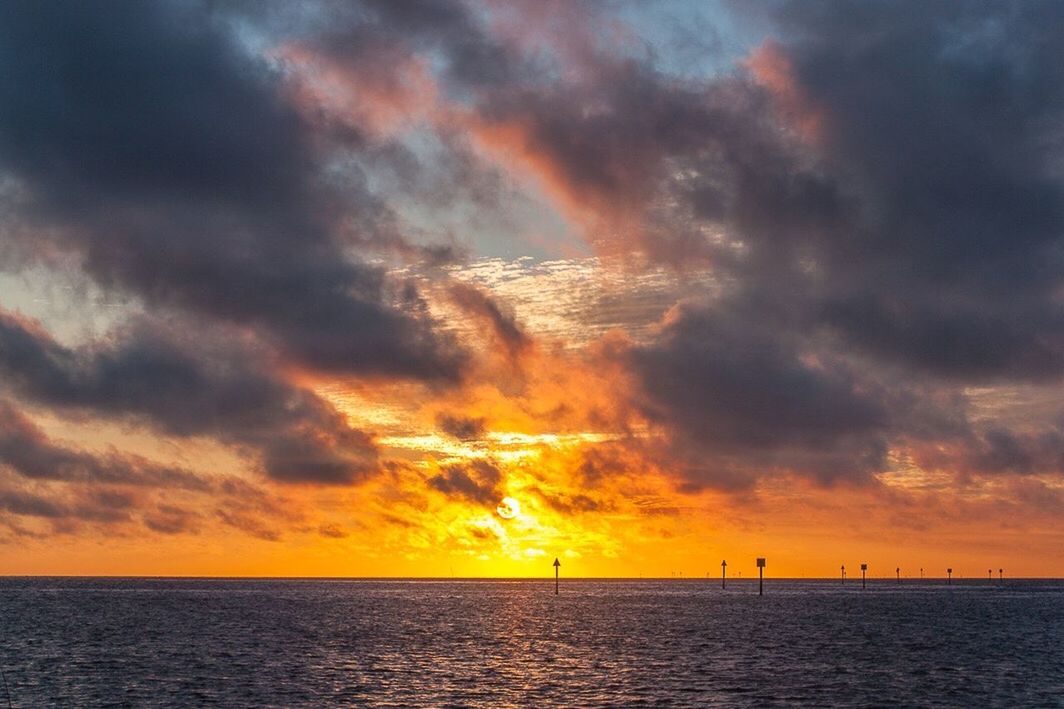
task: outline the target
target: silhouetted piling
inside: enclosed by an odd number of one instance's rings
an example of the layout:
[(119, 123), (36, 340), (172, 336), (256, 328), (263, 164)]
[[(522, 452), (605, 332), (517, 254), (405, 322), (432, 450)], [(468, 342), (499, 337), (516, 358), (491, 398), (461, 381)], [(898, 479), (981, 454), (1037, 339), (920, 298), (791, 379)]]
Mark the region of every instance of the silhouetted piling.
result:
[(867, 564), (862, 562), (861, 567), (862, 579), (862, 590), (865, 590), (866, 586), (866, 578)]
[(553, 563), (555, 570), (556, 581), (555, 590), (555, 595), (559, 595), (559, 574), (560, 562), (558, 558), (556, 558)]
[(721, 566), (722, 570), (722, 590), (726, 588), (726, 570), (727, 564), (726, 560), (722, 560)]
[(1003, 584), (1003, 569), (999, 568), (999, 583)]
[(992, 584), (992, 569), (988, 569), (988, 585)]
[(949, 568), (947, 569), (948, 579), (948, 585), (951, 585), (952, 572), (953, 568)]
[(763, 596), (763, 571), (765, 567), (766, 563), (766, 558), (757, 558), (756, 563), (759, 570), (759, 596)]
[(900, 586), (900, 567), (896, 567), (896, 576), (897, 582)]
[(841, 584), (843, 584), (844, 585), (846, 577), (845, 565), (840, 566), (841, 574)]

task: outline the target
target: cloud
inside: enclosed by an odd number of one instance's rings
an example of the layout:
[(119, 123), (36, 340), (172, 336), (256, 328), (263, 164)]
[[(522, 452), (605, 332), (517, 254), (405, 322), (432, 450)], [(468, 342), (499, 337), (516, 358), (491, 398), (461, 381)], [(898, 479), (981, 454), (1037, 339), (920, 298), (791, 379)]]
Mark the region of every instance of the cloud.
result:
[(532, 491), (536, 493), (547, 506), (561, 514), (568, 516), (590, 513), (610, 512), (614, 510), (615, 506), (611, 501), (598, 499), (584, 493), (555, 493), (538, 488), (533, 488)]
[(224, 524), (239, 530), (253, 537), (266, 541), (277, 542), (282, 539), (281, 533), (266, 521), (251, 513), (239, 509), (217, 508), (214, 515)]
[(338, 524), (332, 523), (321, 524), (318, 530), (319, 534), (324, 537), (336, 539), (341, 539), (349, 537), (350, 533)]
[(820, 261), (831, 284), (822, 298), (822, 317), (852, 344), (887, 359), (943, 376), (971, 380), (1057, 379), (1064, 369), (1064, 322), (1056, 298), (1062, 261), (1061, 236), (1064, 230), (1064, 186), (1058, 166), (1062, 147), (1054, 126), (1062, 116), (1060, 7), (1036, 3), (1017, 9), (1002, 5), (950, 4), (907, 7), (844, 5), (831, 14), (814, 4), (783, 4), (778, 15), (787, 37), (782, 46), (793, 70), (794, 91), (824, 116), (823, 163), (839, 184), (846, 178), (860, 211), (845, 238), (825, 243)]
[(473, 418), (441, 413), (436, 417), (436, 424), (442, 431), (459, 440), (475, 440), (481, 437), (486, 431), (485, 418)]
[(91, 482), (109, 484), (180, 488), (200, 491), (208, 489), (210, 483), (201, 476), (182, 468), (159, 465), (139, 456), (112, 451), (99, 455), (57, 444), (50, 440), (41, 429), (8, 402), (0, 400), (0, 463), (28, 479), (73, 482)]
[[(541, 81), (517, 71), (502, 83), (469, 79), (477, 98), (465, 129), (509, 170), (534, 175), (562, 209), (589, 226), (588, 238), (606, 250), (640, 249), (652, 258), (683, 265), (709, 260), (723, 281), (755, 298), (770, 317), (778, 309), (803, 327), (824, 327), (864, 353), (934, 376), (972, 381), (1056, 379), (1064, 369), (1064, 318), (1057, 303), (1064, 223), (1058, 126), (1064, 101), (1060, 87), (1060, 9), (1052, 6), (927, 5), (912, 13), (906, 6), (843, 4), (836, 13), (817, 3), (776, 3), (771, 11), (777, 33), (731, 74), (679, 81), (655, 68), (652, 57), (590, 41), (572, 72)], [(574, 37), (594, 25), (591, 11), (567, 15)], [(498, 40), (518, 67), (521, 45)]]
[(15, 514), (35, 517), (56, 518), (67, 516), (71, 513), (64, 505), (41, 495), (13, 490), (1, 490), (0, 495), (0, 507), (4, 510)]
[[(194, 505), (223, 504), (227, 510), (220, 522), (241, 528), (257, 538), (279, 539), (283, 525), (294, 517), (262, 490), (225, 472), (197, 473), (181, 466), (158, 464), (141, 456), (112, 449), (97, 453), (51, 439), (43, 430), (9, 401), (0, 401), (0, 492), (0, 520), (0, 525), (17, 535), (43, 539), (54, 534), (81, 534), (85, 523), (91, 524), (98, 534), (122, 537), (142, 524), (144, 529), (164, 535), (200, 534), (206, 520)], [(29, 529), (21, 525), (25, 519), (44, 522)]]
[(0, 510), (17, 516), (43, 519), (51, 524), (53, 529), (59, 531), (76, 529), (76, 523), (85, 522), (106, 525), (115, 525), (131, 521), (131, 512), (134, 507), (134, 500), (124, 493), (111, 490), (93, 489), (76, 494), (51, 493), (44, 491), (34, 491), (16, 488), (0, 488)]
[(464, 311), (488, 326), (496, 339), (504, 348), (511, 362), (515, 362), (532, 346), (532, 340), (517, 323), (513, 314), (503, 312), (496, 300), (479, 289), (464, 283), (456, 282), (450, 286), (449, 293), (453, 302)]
[(289, 482), (350, 483), (376, 471), (376, 451), (369, 434), (349, 427), (341, 414), (311, 392), (292, 385), (275, 374), (267, 357), (227, 341), (213, 341), (205, 331), (193, 336), (181, 331), (173, 333), (145, 320), (124, 327), (101, 341), (70, 349), (53, 340), (37, 324), (6, 312), (0, 312), (0, 368), (8, 387), (23, 398), (70, 413), (85, 413), (141, 423), (162, 433), (179, 436), (208, 436), (252, 451), (260, 458), (264, 472), (277, 480)]
[(143, 518), (144, 525), (153, 531), (163, 534), (171, 535), (197, 533), (201, 515), (195, 511), (187, 510), (171, 505), (159, 504), (155, 510), (144, 513)]
[(464, 358), (456, 344), (435, 331), (412, 284), (388, 282), (380, 266), (371, 266), (351, 253), (345, 235), (355, 234), (359, 244), (396, 241), (396, 220), (388, 205), (368, 191), (359, 169), (331, 170), (321, 140), (339, 154), (350, 147), (320, 135), (285, 98), (283, 77), (262, 57), (250, 53), (224, 10), (206, 4), (118, 2), (67, 8), (57, 4), (12, 3), (0, 10), (0, 106), (0, 168), (17, 187), (7, 205), (29, 228), (4, 232), (24, 253), (37, 254), (51, 248), (74, 253), (99, 285), (132, 293), (152, 308), (176, 308), (193, 315), (257, 330), (291, 359), (307, 367), (337, 373), (456, 380)]
[(473, 460), (464, 464), (454, 464), (443, 467), (440, 472), (428, 479), (428, 486), (448, 496), (461, 498), (483, 505), (493, 507), (501, 498), (499, 487), (502, 480), (502, 473), (497, 466), (487, 460)]
[(651, 258), (679, 265), (709, 263), (723, 292), (702, 310), (684, 309), (653, 341), (634, 348), (629, 356), (642, 411), (665, 430), (697, 479), (737, 487), (778, 466), (822, 479), (866, 479), (887, 467), (890, 448), (907, 448), (938, 431), (945, 446), (981, 439), (989, 457), (973, 465), (1022, 469), (1025, 463), (991, 434), (972, 434), (961, 404), (943, 403), (967, 385), (1031, 381), (1055, 384), (1064, 372), (1064, 316), (1060, 309), (1060, 275), (1064, 270), (1064, 174), (1060, 172), (1062, 108), (1060, 8), (1049, 5), (938, 4), (919, 6), (782, 2), (770, 7), (774, 36), (727, 74), (682, 81), (659, 71), (652, 57), (591, 43), (571, 72), (541, 82), (516, 74), (505, 85), (481, 84), (467, 130), (513, 172), (529, 175), (605, 250), (638, 248)]
[(965, 437), (954, 441), (937, 442), (915, 449), (914, 454), (917, 463), (924, 469), (952, 472), (965, 479), (975, 476), (994, 478), (1005, 476), (1064, 476), (1064, 428), (1036, 420), (1033, 427), (1029, 424), (1021, 429), (1006, 428), (993, 420)]
[(864, 479), (885, 468), (887, 447), (884, 436), (891, 420), (880, 391), (870, 391), (839, 363), (810, 360), (778, 338), (778, 334), (726, 312), (686, 307), (672, 314), (658, 342), (630, 349), (626, 355), (637, 378), (637, 398), (646, 417), (675, 434), (687, 455), (689, 473), (699, 480), (727, 487), (748, 485), (772, 469), (804, 473), (827, 481), (839, 477)]

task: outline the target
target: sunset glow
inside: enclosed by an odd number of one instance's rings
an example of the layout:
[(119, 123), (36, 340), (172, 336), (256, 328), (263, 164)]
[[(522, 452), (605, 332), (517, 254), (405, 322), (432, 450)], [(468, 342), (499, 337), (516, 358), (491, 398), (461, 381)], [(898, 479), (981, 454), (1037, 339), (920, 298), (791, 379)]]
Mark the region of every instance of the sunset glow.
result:
[(868, 563), (871, 576), (970, 575), (1004, 567), (1012, 577), (1064, 576), (1064, 76), (1058, 42), (1023, 2), (990, 23), (928, 7), (922, 24), (872, 3), (868, 25), (819, 16), (813, 4), (487, 2), (447, 3), (145, 3), (97, 14), (2, 11), (0, 107), (0, 572), (11, 575), (551, 577), (555, 557), (568, 577), (681, 577), (751, 576), (761, 555), (775, 577), (836, 577), (842, 564)]

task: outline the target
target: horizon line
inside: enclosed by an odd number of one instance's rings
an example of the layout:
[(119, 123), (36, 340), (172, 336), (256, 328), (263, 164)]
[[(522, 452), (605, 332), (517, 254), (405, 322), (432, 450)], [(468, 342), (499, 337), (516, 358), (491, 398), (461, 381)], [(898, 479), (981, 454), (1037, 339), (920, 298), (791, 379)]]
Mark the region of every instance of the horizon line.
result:
[[(192, 580), (286, 580), (385, 581), (555, 581), (555, 576), (370, 576), (338, 575), (334, 576), (200, 575), (112, 574), (11, 574), (0, 574), (0, 579), (140, 579), (171, 580), (183, 579)], [(563, 581), (639, 581), (720, 582), (720, 576), (571, 576), (559, 578)], [(839, 576), (820, 577), (766, 576), (764, 581), (831, 581), (844, 585)], [(996, 577), (991, 581), (997, 585), (1005, 581), (1064, 581), (1064, 576), (1015, 576), (1004, 579)], [(928, 576), (921, 577), (901, 577), (901, 582), (910, 581), (950, 581), (948, 576)], [(986, 578), (979, 576), (953, 577), (952, 581), (990, 583)], [(868, 576), (865, 580), (899, 583), (898, 578), (893, 576)], [(758, 582), (758, 577), (728, 577), (728, 583)], [(845, 584), (860, 584), (861, 577), (847, 577)]]

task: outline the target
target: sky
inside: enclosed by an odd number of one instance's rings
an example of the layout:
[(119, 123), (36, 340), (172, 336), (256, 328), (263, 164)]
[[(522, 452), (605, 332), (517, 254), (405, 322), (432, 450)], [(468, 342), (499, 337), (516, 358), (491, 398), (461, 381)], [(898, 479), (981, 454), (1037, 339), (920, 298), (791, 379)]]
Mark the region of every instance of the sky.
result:
[(755, 557), (766, 556), (768, 575), (824, 578), (868, 562), (870, 577), (967, 575), (1064, 576), (1064, 4), (1057, 2), (551, 2), (383, 2), (14, 2), (0, 3), (0, 573), (77, 575), (550, 576), (557, 557), (564, 576), (691, 577), (756, 574)]

